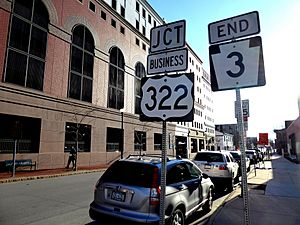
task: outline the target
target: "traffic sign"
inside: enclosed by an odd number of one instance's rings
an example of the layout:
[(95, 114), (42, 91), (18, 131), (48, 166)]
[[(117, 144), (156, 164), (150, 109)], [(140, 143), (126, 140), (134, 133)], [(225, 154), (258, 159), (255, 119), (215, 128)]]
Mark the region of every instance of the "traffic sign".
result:
[(178, 49), (180, 50), (167, 51), (155, 54), (152, 54), (148, 55), (147, 60), (147, 73), (150, 74), (154, 74), (165, 73), (170, 72), (183, 71), (187, 70), (188, 64), (188, 53), (187, 49)]
[(243, 37), (260, 33), (259, 18), (257, 10), (252, 12), (233, 17), (219, 21), (211, 23), (208, 25), (209, 35), (209, 43), (212, 44)]
[(211, 45), (209, 48), (210, 70), (211, 74), (211, 80), (212, 90), (215, 91), (228, 90), (232, 89), (249, 87), (264, 86), (266, 82), (265, 78), (263, 56), (262, 46), (261, 42), (261, 38), (258, 36), (233, 42), (216, 45)]
[(185, 42), (185, 36), (186, 24), (185, 20), (182, 20), (171, 23), (165, 24), (160, 26), (154, 27), (150, 30), (150, 51), (151, 53), (178, 48), (184, 47), (186, 43)]
[[(246, 100), (242, 100), (242, 114), (244, 118), (247, 117), (249, 117), (250, 116), (249, 111), (249, 101), (247, 98)], [(238, 115), (237, 110), (238, 106), (237, 108), (237, 103), (235, 100), (235, 117), (236, 119)], [(245, 122), (245, 119), (244, 120)]]
[(141, 107), (141, 112), (140, 121), (184, 121), (188, 122), (193, 121), (194, 113), (194, 73), (187, 73), (185, 74), (178, 74), (159, 76), (146, 77), (142, 78), (141, 82), (142, 96), (140, 107)]

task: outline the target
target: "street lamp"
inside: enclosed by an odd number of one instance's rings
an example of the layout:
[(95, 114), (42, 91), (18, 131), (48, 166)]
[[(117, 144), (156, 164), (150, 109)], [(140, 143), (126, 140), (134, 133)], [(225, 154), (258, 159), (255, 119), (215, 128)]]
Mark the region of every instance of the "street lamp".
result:
[(120, 108), (121, 116), (121, 141), (120, 145), (121, 159), (123, 159), (124, 145), (124, 127), (123, 129), (124, 123), (124, 108), (122, 108), (121, 110)]

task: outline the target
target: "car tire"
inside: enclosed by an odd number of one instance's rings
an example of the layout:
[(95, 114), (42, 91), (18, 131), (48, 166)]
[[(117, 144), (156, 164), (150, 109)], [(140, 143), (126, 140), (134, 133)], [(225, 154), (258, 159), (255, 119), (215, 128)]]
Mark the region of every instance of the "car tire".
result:
[(169, 224), (172, 225), (184, 225), (185, 223), (185, 217), (182, 211), (178, 208), (172, 213), (171, 219)]
[(207, 213), (211, 211), (212, 210), (213, 202), (213, 191), (212, 186), (209, 190), (207, 198), (207, 200), (203, 206), (202, 208), (205, 213)]
[(227, 190), (228, 192), (232, 192), (234, 188), (234, 179), (232, 176), (228, 181)]

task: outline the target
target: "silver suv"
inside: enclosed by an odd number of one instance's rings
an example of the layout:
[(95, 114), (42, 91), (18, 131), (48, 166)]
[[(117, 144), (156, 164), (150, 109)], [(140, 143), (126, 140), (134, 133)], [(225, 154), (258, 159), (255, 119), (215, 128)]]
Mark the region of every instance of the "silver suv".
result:
[[(159, 214), (161, 157), (156, 156), (147, 155), (143, 156), (131, 156), (126, 159), (119, 160), (113, 163), (100, 178), (95, 186), (94, 199), (90, 206), (89, 215), (94, 220), (103, 220), (104, 217), (114, 221), (117, 219), (127, 220), (131, 223), (140, 222), (150, 224), (158, 224), (160, 219)], [(191, 161), (186, 159), (170, 158), (168, 156), (167, 163), (166, 188), (165, 209), (166, 221), (172, 224), (184, 224), (185, 219), (194, 212), (202, 207), (205, 211), (211, 211), (214, 186), (209, 177), (205, 174)]]
[(202, 151), (197, 153), (193, 160), (198, 167), (211, 178), (216, 187), (225, 186), (229, 191), (233, 191), (234, 183), (235, 179), (238, 179), (238, 171), (239, 165), (235, 161), (229, 151)]

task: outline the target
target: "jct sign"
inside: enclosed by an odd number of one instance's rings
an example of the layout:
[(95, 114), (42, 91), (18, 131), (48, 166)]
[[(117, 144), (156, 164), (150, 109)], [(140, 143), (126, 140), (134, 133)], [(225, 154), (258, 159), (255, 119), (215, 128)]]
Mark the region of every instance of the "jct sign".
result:
[(147, 73), (151, 75), (152, 74), (168, 73), (171, 72), (186, 71), (188, 64), (188, 52), (185, 46), (185, 36), (186, 24), (184, 19), (179, 21), (175, 22), (156, 27), (151, 29), (150, 40), (150, 53), (147, 58)]
[(151, 53), (161, 51), (168, 50), (176, 48), (180, 48), (185, 46), (185, 29), (186, 25), (185, 20), (175, 22), (166, 24), (161, 26), (155, 27), (151, 29), (150, 44), (150, 51)]

